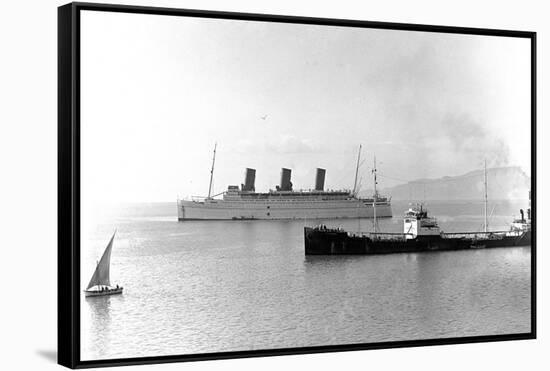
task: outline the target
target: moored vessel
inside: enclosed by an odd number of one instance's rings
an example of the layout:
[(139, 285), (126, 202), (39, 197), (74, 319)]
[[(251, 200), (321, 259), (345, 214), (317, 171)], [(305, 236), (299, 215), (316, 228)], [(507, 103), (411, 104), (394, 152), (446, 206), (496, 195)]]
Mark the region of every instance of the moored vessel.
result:
[[(488, 202), (487, 191), (487, 170), (485, 164), (484, 179), (484, 232), (476, 232), (445, 233), (441, 231), (436, 218), (430, 217), (422, 205), (410, 209), (405, 213), (403, 221), (403, 233), (382, 233), (378, 231), (375, 212), (373, 233), (349, 233), (340, 228), (328, 228), (324, 225), (313, 227), (304, 227), (305, 255), (363, 254), (380, 254), (412, 252), (458, 250), (531, 245), (531, 222), (530, 195), (529, 191), (529, 206), (526, 219), (523, 209), (520, 209), (520, 218), (514, 220), (508, 231), (489, 231), (488, 226), (487, 206)], [(373, 171), (375, 189), (376, 191), (376, 163)]]
[(363, 233), (349, 233), (340, 228), (329, 228), (323, 225), (304, 228), (305, 255), (370, 254), (380, 254), (412, 252), (458, 250), (531, 245), (531, 218), (525, 218), (522, 210), (520, 219), (515, 219), (508, 231), (445, 233), (441, 231), (437, 219), (429, 216), (427, 211), (421, 206), (407, 210), (403, 221), (404, 233), (383, 233), (379, 232)]

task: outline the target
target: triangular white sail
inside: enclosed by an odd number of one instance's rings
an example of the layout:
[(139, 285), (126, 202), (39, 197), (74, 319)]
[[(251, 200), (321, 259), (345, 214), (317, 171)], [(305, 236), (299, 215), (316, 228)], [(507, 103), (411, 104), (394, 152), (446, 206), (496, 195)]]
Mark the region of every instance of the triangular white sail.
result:
[(102, 286), (110, 286), (110, 261), (111, 253), (113, 242), (116, 232), (116, 230), (112, 237), (101, 258), (87, 287), (87, 291), (92, 287), (101, 285)]

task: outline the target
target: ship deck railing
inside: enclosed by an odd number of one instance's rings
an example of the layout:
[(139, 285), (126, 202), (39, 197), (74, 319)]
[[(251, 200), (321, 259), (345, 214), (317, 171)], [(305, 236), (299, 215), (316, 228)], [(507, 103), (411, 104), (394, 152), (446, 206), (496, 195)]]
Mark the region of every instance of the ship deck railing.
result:
[(507, 236), (513, 236), (520, 237), (523, 231), (510, 230), (508, 231), (499, 231), (477, 232), (453, 232), (441, 233), (441, 238), (449, 238), (456, 239), (460, 238), (471, 239), (501, 239)]
[[(441, 233), (441, 237), (455, 239), (461, 238), (470, 239), (476, 239), (480, 240), (485, 239), (500, 239), (511, 236), (520, 237), (525, 231), (511, 230), (507, 231), (474, 232), (459, 232)], [(413, 233), (408, 233), (367, 232), (348, 232), (349, 237), (367, 237), (373, 239), (383, 240), (388, 239), (400, 239), (404, 240), (416, 237)]]
[(397, 239), (406, 240), (407, 238), (411, 238), (415, 235), (408, 233), (403, 233), (381, 232), (349, 232), (348, 235), (352, 237), (367, 237), (373, 239), (381, 240), (390, 239), (394, 240)]
[[(242, 197), (238, 195), (229, 195), (224, 197), (223, 201), (230, 202), (238, 202), (261, 203), (272, 202), (278, 204), (284, 203), (307, 202), (315, 203), (314, 202), (322, 203), (328, 201), (352, 201), (354, 202), (361, 201), (370, 206), (373, 202), (368, 202), (362, 199), (358, 199), (344, 195), (338, 196), (333, 196), (311, 195), (307, 197), (299, 198), (300, 197), (293, 198), (286, 196), (281, 197), (276, 195), (272, 197), (268, 196), (250, 196)], [(389, 206), (392, 204), (387, 201), (377, 201), (376, 206)]]

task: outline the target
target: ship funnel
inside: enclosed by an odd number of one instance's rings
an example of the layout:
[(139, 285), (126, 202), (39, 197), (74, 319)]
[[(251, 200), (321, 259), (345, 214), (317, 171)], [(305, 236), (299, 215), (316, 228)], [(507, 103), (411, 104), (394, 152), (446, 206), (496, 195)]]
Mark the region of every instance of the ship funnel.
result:
[(246, 167), (244, 184), (242, 186), (242, 191), (250, 191), (254, 192), (255, 190), (255, 177), (256, 169), (247, 168)]
[(324, 189), (324, 185), (326, 170), (321, 168), (317, 168), (316, 173), (315, 186), (315, 190), (318, 191), (323, 191)]
[(291, 174), (291, 170), (286, 168), (282, 168), (281, 171), (281, 175), (280, 188), (278, 188), (282, 191), (292, 191)]

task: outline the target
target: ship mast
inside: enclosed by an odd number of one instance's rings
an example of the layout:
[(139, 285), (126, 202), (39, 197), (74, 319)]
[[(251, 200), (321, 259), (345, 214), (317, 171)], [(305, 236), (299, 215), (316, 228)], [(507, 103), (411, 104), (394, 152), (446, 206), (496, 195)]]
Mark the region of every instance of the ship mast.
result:
[(377, 233), (378, 226), (377, 225), (376, 204), (377, 198), (377, 176), (376, 161), (376, 157), (374, 154), (374, 166), (372, 171), (373, 175), (373, 179), (374, 185), (373, 183), (374, 188), (373, 203), (373, 225), (374, 233)]
[(208, 195), (207, 199), (210, 199), (211, 197), (211, 190), (212, 186), (213, 176), (215, 161), (217, 144), (216, 142), (214, 147), (212, 163), (210, 180), (209, 185)]
[(484, 232), (488, 233), (488, 228), (487, 209), (488, 204), (487, 187), (487, 172), (486, 159), (484, 162)]
[(362, 145), (360, 145), (359, 148), (358, 156), (357, 161), (355, 176), (353, 191), (353, 196), (356, 197), (357, 187), (358, 173), (360, 162), (360, 158)]

